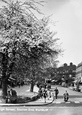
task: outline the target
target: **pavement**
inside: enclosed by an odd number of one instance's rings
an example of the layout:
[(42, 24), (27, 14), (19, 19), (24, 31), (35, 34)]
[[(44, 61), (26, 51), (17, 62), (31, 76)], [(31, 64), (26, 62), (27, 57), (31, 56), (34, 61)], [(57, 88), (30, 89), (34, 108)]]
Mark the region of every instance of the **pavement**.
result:
[[(5, 103), (3, 99), (0, 99), (0, 106), (42, 106), (51, 104), (53, 102), (53, 98), (47, 99), (49, 98), (46, 98), (46, 102), (45, 104), (44, 98), (41, 98), (35, 101), (32, 101), (27, 103), (23, 103), (17, 104), (19, 103), (15, 104)], [(27, 95), (31, 97), (37, 94), (39, 89), (38, 88), (36, 85), (34, 88), (34, 92), (31, 93), (29, 90), (31, 90), (29, 88), (24, 92), (23, 88), (21, 93), (21, 88), (23, 87), (19, 88), (19, 87), (14, 88), (17, 92), (18, 95), (27, 96)], [(2, 92), (0, 89), (0, 96)], [(26, 87), (27, 87), (27, 86), (26, 85)], [(24, 89), (25, 89), (25, 88), (24, 87)]]
[(9, 107), (14, 106), (16, 107), (17, 106), (45, 106), (50, 104), (54, 101), (52, 99), (48, 99), (50, 100), (46, 99), (46, 103), (45, 104), (44, 99), (38, 99), (37, 101), (27, 102), (29, 103), (24, 103), (16, 104), (4, 103), (0, 100), (0, 106), (11, 106)]

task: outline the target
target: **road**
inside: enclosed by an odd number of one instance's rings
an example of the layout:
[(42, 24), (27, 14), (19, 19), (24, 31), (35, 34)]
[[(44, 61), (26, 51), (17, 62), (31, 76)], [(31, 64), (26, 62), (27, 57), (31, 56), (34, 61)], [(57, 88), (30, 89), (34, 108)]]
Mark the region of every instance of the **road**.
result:
[[(58, 86), (59, 92), (58, 99), (54, 101), (58, 101), (63, 102), (63, 94), (65, 93), (66, 89), (69, 94), (69, 102), (73, 102), (77, 103), (78, 101), (78, 103), (81, 102), (82, 102), (82, 93), (81, 92), (73, 91), (73, 90), (69, 88), (65, 88), (60, 86)], [(54, 86), (51, 87), (54, 88)]]
[[(64, 88), (59, 86), (58, 85), (59, 93), (58, 99), (54, 101), (55, 102), (50, 105), (46, 106), (26, 106), (10, 107), (0, 107), (0, 115), (9, 115), (13, 114), (11, 115), (17, 115), (15, 114), (20, 115), (28, 115), (26, 114), (33, 115), (82, 115), (82, 93), (74, 91), (68, 88)], [(64, 103), (63, 98), (63, 94), (65, 91), (66, 89), (70, 95), (69, 103)], [(27, 87), (26, 86), (24, 87), (21, 87), (25, 90), (26, 87), (26, 89), (27, 91)], [(75, 102), (80, 102), (78, 103), (73, 103)], [(54, 86), (51, 87), (54, 88)], [(57, 103), (60, 102), (62, 103)], [(20, 88), (19, 90), (21, 90)]]

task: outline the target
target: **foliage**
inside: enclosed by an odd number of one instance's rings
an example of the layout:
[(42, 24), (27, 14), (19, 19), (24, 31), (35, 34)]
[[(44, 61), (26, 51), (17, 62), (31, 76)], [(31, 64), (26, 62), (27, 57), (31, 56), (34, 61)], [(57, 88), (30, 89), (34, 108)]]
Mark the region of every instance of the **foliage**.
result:
[[(2, 65), (2, 73), (4, 77), (8, 79), (13, 72), (21, 75), (22, 76), (29, 76), (29, 79), (33, 79), (32, 80), (38, 76), (38, 73), (42, 71), (48, 66), (51, 64), (51, 59), (53, 59), (55, 54), (55, 58), (61, 51), (61, 50), (56, 48), (56, 43), (58, 39), (53, 39), (55, 32), (54, 33), (49, 30), (48, 25), (49, 20), (48, 18), (44, 18), (39, 20), (33, 13), (32, 11), (34, 10), (40, 13), (41, 13), (37, 7), (36, 8), (36, 4), (40, 4), (41, 6), (41, 3), (33, 1), (32, 0), (28, 2), (24, 2), (14, 1), (16, 2), (9, 0), (10, 1), (2, 0), (5, 4), (6, 3), (0, 10), (0, 35), (1, 37), (0, 41), (0, 45), (2, 60), (1, 59)], [(4, 60), (4, 64), (3, 62)]]

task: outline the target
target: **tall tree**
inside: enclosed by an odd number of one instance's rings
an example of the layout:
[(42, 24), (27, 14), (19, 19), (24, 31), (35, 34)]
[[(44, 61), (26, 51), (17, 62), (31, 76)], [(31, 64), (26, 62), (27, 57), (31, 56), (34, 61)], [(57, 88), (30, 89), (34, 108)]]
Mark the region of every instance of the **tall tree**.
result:
[(35, 75), (36, 77), (37, 69), (38, 68), (42, 68), (46, 61), (47, 63), (50, 59), (50, 55), (52, 57), (55, 55), (53, 54), (58, 55), (60, 51), (60, 49), (55, 49), (57, 48), (52, 47), (57, 40), (57, 39), (53, 40), (54, 33), (50, 32), (49, 28), (47, 27), (48, 25), (48, 18), (44, 18), (40, 20), (32, 13), (32, 10), (35, 10), (40, 13), (38, 9), (35, 4), (41, 4), (39, 3), (34, 1), (24, 2), (14, 1), (16, 2), (9, 0), (10, 1), (5, 0), (1, 0), (6, 4), (0, 9), (0, 37), (1, 35), (0, 44), (0, 49), (2, 49), (0, 53), (2, 58), (1, 57), (2, 71), (2, 86), (3, 98), (4, 96), (4, 99), (7, 94), (7, 83), (8, 79), (12, 73), (14, 68), (15, 67), (16, 67), (18, 60), (22, 57), (27, 60), (28, 67), (30, 71), (31, 75), (30, 74), (31, 82), (31, 91), (33, 91), (33, 86), (34, 82), (33, 81)]

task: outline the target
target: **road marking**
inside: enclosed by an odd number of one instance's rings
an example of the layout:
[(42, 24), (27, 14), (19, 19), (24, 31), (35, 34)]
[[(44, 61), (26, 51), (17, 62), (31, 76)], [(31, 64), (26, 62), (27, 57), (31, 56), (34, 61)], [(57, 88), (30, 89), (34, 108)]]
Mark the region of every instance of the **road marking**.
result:
[(75, 103), (81, 103), (79, 101), (75, 101)]
[(71, 102), (67, 102), (65, 103), (69, 103)]
[(55, 102), (56, 104), (60, 104), (62, 102)]

